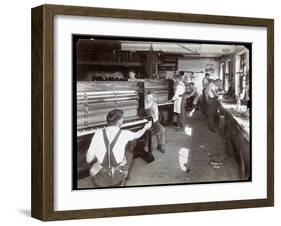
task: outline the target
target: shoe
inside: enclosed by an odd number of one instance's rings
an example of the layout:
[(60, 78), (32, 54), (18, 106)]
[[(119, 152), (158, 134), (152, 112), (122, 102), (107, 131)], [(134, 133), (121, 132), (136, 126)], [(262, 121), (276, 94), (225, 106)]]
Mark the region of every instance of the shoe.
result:
[(157, 145), (157, 151), (158, 149), (161, 153), (165, 153), (166, 151), (164, 147), (164, 145), (160, 144)]

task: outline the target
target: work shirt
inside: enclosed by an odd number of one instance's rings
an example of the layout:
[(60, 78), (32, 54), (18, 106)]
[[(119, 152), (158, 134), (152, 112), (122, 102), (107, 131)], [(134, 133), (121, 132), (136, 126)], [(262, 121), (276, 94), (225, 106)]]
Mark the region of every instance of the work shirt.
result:
[(198, 90), (196, 87), (193, 87), (192, 92), (187, 96), (194, 96), (195, 97), (199, 95)]
[[(96, 158), (97, 158), (97, 162), (91, 167), (90, 171), (90, 175), (95, 176), (100, 170), (102, 168), (101, 163), (103, 162), (107, 149), (104, 142), (103, 133), (101, 128), (100, 130), (96, 131), (95, 135), (93, 137), (86, 155), (86, 159), (87, 163), (93, 162), (92, 161)], [(114, 146), (112, 151), (114, 155), (116, 162), (121, 165), (125, 165), (127, 163), (125, 155), (125, 148), (128, 142), (134, 140), (136, 137), (136, 133), (133, 132), (128, 130), (122, 130), (120, 135), (115, 145)], [(110, 144), (112, 142), (120, 128), (116, 126), (111, 126), (106, 128), (106, 133)]]
[(193, 105), (197, 105), (200, 97), (200, 95), (197, 88), (195, 87), (193, 87), (192, 91), (187, 97), (187, 98), (194, 97), (192, 104), (193, 102)]
[(216, 90), (217, 88), (215, 84), (213, 83), (211, 83), (207, 86), (206, 91), (206, 98), (213, 98), (217, 97)]
[(182, 99), (181, 94), (182, 96), (185, 92), (185, 84), (181, 81), (177, 84), (175, 93), (172, 99), (173, 101), (174, 99), (174, 112), (177, 113), (181, 113), (181, 103)]
[(207, 78), (203, 78), (202, 83), (203, 90), (204, 89), (206, 89), (209, 83), (209, 80)]
[(159, 119), (159, 112), (157, 103), (153, 101), (146, 101), (145, 104), (145, 110), (151, 109), (150, 110), (150, 114), (151, 112), (150, 117), (151, 115), (153, 119), (153, 123), (157, 122)]

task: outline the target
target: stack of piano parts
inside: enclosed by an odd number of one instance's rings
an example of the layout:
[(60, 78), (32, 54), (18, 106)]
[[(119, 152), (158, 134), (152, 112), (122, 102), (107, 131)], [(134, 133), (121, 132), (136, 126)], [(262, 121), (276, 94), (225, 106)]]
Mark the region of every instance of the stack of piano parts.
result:
[(128, 120), (133, 119), (138, 117), (139, 97), (136, 83), (129, 83), (126, 85), (127, 82), (79, 82), (77, 85), (77, 130), (81, 130), (94, 127), (102, 126), (106, 125), (106, 117), (109, 112), (114, 109), (119, 109), (123, 110), (124, 114), (124, 120)]
[(169, 98), (169, 84), (167, 80), (145, 80), (144, 85), (145, 93), (147, 94), (148, 91), (153, 91), (155, 97), (158, 104), (162, 104), (168, 102)]

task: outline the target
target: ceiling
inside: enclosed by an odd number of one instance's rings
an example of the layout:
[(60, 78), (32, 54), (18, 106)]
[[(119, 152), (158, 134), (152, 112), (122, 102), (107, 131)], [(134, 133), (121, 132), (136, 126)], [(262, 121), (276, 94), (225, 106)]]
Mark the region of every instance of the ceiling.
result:
[(79, 48), (88, 51), (130, 51), (134, 52), (139, 51), (156, 51), (160, 52), (164, 54), (175, 55), (179, 55), (182, 57), (211, 57), (218, 58), (224, 56), (230, 55), (240, 50), (245, 47), (241, 45), (227, 44), (217, 44), (191, 43), (159, 42), (137, 41), (103, 40), (95, 39), (79, 39)]
[(156, 51), (160, 51), (167, 54), (180, 54), (184, 57), (221, 57), (225, 55), (230, 55), (237, 51), (238, 48), (242, 49), (242, 46), (233, 45), (217, 44), (205, 44), (183, 43), (179, 43), (157, 42), (143, 42), (125, 41), (121, 41), (121, 50), (132, 51), (147, 51), (151, 50)]

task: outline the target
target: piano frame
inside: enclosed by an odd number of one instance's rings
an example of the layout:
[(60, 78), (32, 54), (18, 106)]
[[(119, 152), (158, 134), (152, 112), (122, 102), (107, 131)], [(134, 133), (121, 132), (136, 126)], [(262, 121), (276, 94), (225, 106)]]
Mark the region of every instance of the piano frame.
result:
[[(136, 131), (142, 128), (145, 123), (142, 123), (136, 126), (133, 125), (126, 127), (126, 123), (130, 122), (135, 120), (137, 125), (137, 122), (146, 118), (146, 122), (153, 119), (144, 115), (144, 89), (143, 82), (135, 81), (137, 82), (127, 81), (106, 81), (104, 82), (96, 81), (93, 82), (77, 82), (75, 89), (76, 93), (82, 93), (100, 96), (102, 94), (106, 98), (105, 94), (109, 94), (110, 101), (112, 98), (109, 91), (113, 88), (119, 90), (127, 90), (127, 92), (132, 93), (128, 91), (134, 89), (138, 97), (138, 116), (134, 118), (130, 118), (128, 122), (124, 117), (124, 125), (120, 128)], [(73, 174), (72, 172), (73, 180), (73, 189), (79, 189), (78, 184), (78, 180), (82, 179), (85, 177), (89, 176), (89, 169), (91, 166), (91, 164), (87, 164), (85, 156), (91, 141), (93, 133), (92, 134), (84, 135), (80, 136), (77, 124), (77, 118), (73, 116), (73, 122), (74, 128), (77, 128), (77, 130), (73, 130)], [(152, 153), (151, 136), (151, 130), (148, 130), (143, 137), (138, 139), (135, 143), (135, 147), (133, 148), (134, 158), (141, 157), (145, 161), (149, 163), (153, 161), (154, 157)], [(100, 129), (107, 126), (105, 121), (102, 123), (98, 123), (88, 129), (93, 130)], [(77, 108), (78, 94), (73, 97), (73, 109), (74, 115), (77, 115)], [(109, 99), (101, 99), (102, 103), (106, 103)], [(88, 124), (86, 123), (85, 127), (81, 128), (83, 130), (87, 130)], [(147, 144), (147, 152), (145, 149), (145, 144)], [(82, 99), (83, 102), (83, 96)]]

